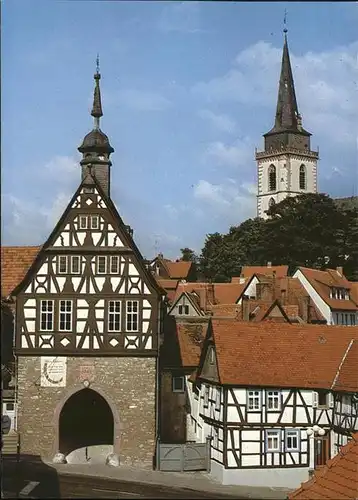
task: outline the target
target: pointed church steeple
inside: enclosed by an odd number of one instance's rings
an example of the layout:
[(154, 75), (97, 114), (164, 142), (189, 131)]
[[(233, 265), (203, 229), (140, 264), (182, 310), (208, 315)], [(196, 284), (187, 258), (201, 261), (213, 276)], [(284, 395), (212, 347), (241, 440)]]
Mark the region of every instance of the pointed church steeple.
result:
[(82, 179), (85, 179), (89, 174), (95, 177), (100, 184), (105, 193), (110, 196), (110, 168), (112, 164), (110, 160), (110, 155), (114, 150), (109, 142), (108, 136), (101, 131), (100, 126), (100, 119), (103, 115), (101, 100), (100, 83), (101, 75), (99, 71), (99, 59), (97, 55), (96, 68), (96, 72), (94, 75), (95, 84), (93, 102), (91, 114), (94, 119), (93, 129), (86, 135), (81, 145), (78, 149), (83, 155), (82, 159), (80, 163), (82, 167)]
[(295, 92), (294, 82), (291, 68), (289, 52), (287, 41), (287, 36), (285, 31), (284, 38), (284, 43), (281, 66), (281, 71), (279, 85), (278, 95), (274, 128), (276, 131), (289, 130), (298, 130), (298, 116), (299, 116)]
[(317, 193), (317, 172), (318, 152), (311, 150), (310, 143), (311, 134), (302, 128), (302, 120), (298, 109), (287, 39), (286, 18), (285, 14), (284, 40), (275, 119), (273, 128), (264, 135), (264, 151), (255, 151), (255, 157), (257, 164), (257, 217), (267, 218), (267, 212), (272, 205), (280, 202), (286, 198), (309, 192)]
[[(265, 150), (279, 149), (289, 146), (305, 150), (310, 148), (310, 133), (303, 129), (301, 115), (299, 114), (292, 70), (287, 39), (287, 30), (285, 27), (284, 32), (284, 41), (281, 65), (275, 120), (273, 128), (268, 133), (264, 134), (265, 140)], [(300, 140), (296, 139), (300, 136)]]

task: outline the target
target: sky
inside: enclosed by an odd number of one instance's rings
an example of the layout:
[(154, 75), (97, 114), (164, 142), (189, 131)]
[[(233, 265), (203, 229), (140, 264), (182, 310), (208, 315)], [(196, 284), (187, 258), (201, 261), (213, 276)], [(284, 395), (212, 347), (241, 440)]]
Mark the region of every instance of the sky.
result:
[(287, 8), (288, 41), (299, 109), (305, 129), (312, 133), (311, 148), (319, 151), (318, 190), (334, 197), (357, 196), (358, 50), (358, 2), (190, 2), (112, 1), (2, 0), (2, 67), (2, 245), (39, 245), (45, 242), (81, 181), (78, 146), (92, 127), (91, 109), (96, 55), (100, 55), (101, 86), (103, 113), (101, 128), (109, 137), (113, 147), (111, 196), (124, 222), (133, 228), (135, 240), (145, 258), (153, 258), (159, 251), (169, 258), (180, 257), (180, 248), (189, 247), (200, 253), (207, 234), (228, 231), (230, 226), (256, 216), (256, 177), (255, 148), (263, 149), (263, 134), (273, 127), (282, 52), (284, 12)]

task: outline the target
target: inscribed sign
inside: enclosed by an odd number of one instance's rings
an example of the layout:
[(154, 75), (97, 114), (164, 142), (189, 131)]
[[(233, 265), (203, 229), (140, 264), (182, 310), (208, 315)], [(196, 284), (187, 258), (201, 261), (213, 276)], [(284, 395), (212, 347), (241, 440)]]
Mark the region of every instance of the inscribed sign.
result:
[(66, 387), (67, 358), (62, 356), (56, 357), (41, 357), (41, 387)]

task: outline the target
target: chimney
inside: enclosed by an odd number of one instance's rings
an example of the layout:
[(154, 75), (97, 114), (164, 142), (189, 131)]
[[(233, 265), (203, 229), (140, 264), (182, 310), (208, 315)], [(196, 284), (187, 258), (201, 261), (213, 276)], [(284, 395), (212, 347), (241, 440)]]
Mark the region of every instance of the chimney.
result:
[(159, 253), (158, 256), (158, 258), (163, 259), (164, 258), (162, 253)]
[(280, 280), (281, 304), (285, 304), (288, 299), (288, 279), (289, 278), (285, 277)]
[(310, 301), (310, 296), (308, 295), (306, 295), (302, 297), (299, 304), (299, 313), (302, 319), (305, 323), (309, 323), (309, 319), (310, 313), (309, 315)]
[(242, 317), (243, 321), (249, 321), (249, 311), (250, 313), (249, 307), (250, 307), (249, 303), (249, 299), (248, 297), (244, 295), (242, 299), (242, 305), (241, 303), (242, 311)]
[(208, 283), (206, 288), (207, 294), (207, 302), (212, 304), (213, 305), (215, 304), (215, 300), (214, 285), (213, 283)]
[(336, 266), (336, 271), (342, 278), (343, 276), (343, 268), (342, 266), (338, 266), (337, 268)]

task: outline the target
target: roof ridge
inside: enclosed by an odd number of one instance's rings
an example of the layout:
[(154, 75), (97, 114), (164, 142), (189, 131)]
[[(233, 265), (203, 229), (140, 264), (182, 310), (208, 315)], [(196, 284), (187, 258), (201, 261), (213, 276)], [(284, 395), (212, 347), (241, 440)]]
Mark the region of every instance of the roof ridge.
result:
[(331, 389), (333, 389), (338, 379), (341, 369), (348, 354), (354, 342), (354, 338), (353, 340), (352, 338), (343, 356), (341, 361), (334, 379), (332, 383)]

